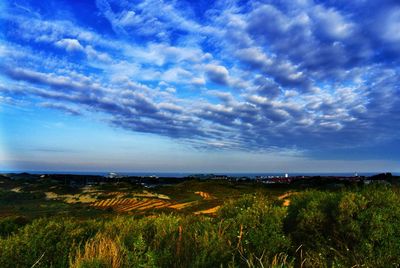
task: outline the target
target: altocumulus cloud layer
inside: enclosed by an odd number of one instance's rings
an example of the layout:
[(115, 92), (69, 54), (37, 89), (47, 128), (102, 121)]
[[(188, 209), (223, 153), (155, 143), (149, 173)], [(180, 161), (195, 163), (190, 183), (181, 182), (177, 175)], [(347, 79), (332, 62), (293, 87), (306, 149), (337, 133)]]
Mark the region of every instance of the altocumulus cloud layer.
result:
[[(399, 70), (400, 48), (400, 3), (396, 1), (335, 0), (317, 1), (306, 0), (270, 1), (128, 1), (99, 0), (91, 1), (11, 1), (1, 4), (0, 79), (1, 101), (19, 105), (22, 100), (38, 106), (59, 110), (73, 116), (103, 116), (107, 124), (135, 132), (150, 133), (174, 138), (195, 148), (255, 151), (285, 151), (317, 157), (329, 157), (324, 152), (341, 156), (350, 150), (366, 157), (379, 153), (382, 158), (398, 157), (400, 131), (400, 79)], [(378, 149), (384, 145), (388, 151), (386, 155)]]

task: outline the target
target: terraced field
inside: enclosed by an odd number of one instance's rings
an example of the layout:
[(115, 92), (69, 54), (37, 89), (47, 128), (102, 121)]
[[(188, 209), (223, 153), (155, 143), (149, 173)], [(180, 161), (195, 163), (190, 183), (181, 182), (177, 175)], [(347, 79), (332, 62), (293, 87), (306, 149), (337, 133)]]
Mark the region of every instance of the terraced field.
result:
[[(168, 208), (176, 210), (181, 210), (192, 206), (195, 207), (199, 204), (200, 200), (192, 201), (184, 201), (172, 200), (166, 195), (147, 192), (139, 193), (131, 193), (129, 197), (123, 192), (114, 192), (108, 192), (106, 199), (96, 201), (91, 203), (90, 206), (97, 209), (103, 209), (103, 210), (111, 208), (117, 212), (124, 212), (137, 211), (137, 212), (149, 210), (156, 209)], [(195, 194), (200, 196), (204, 201), (215, 200), (216, 198), (210, 194), (206, 192), (200, 191), (196, 191)], [(218, 210), (219, 206), (208, 210), (200, 209), (201, 210), (194, 214), (214, 214)]]
[(168, 208), (180, 210), (186, 207), (194, 204), (194, 202), (181, 203), (177, 203), (169, 201), (165, 199), (149, 198), (113, 198), (94, 202), (90, 206), (101, 209), (105, 209), (110, 208), (117, 212), (142, 211), (153, 209)]
[[(154, 193), (146, 191), (144, 191), (140, 193), (130, 193), (133, 197), (146, 198), (151, 198), (164, 199), (168, 200), (170, 199), (167, 195), (159, 194)], [(114, 191), (113, 192), (109, 192), (108, 195), (117, 197), (119, 198), (124, 196), (128, 193), (124, 192), (120, 192)]]

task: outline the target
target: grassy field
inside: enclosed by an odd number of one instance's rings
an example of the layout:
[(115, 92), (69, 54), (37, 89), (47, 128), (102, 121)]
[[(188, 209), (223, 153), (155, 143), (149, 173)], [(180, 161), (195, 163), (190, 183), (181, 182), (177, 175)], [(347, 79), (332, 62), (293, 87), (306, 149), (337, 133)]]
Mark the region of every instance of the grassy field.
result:
[(202, 181), (197, 180), (187, 181), (174, 185), (156, 187), (149, 189), (140, 186), (127, 183), (115, 183), (78, 187), (71, 187), (56, 181), (50, 181), (43, 179), (35, 181), (20, 180), (16, 181), (5, 178), (0, 178), (0, 216), (24, 216), (32, 219), (38, 217), (59, 215), (81, 217), (98, 217), (102, 215), (106, 216), (113, 213), (147, 215), (170, 211), (175, 213), (190, 214), (215, 214), (217, 210), (227, 199), (238, 198), (243, 195), (251, 193), (258, 193), (263, 194), (274, 200), (279, 200), (279, 196), (285, 193), (286, 189), (270, 189), (259, 184), (249, 183), (234, 183), (222, 180)]
[(342, 187), (306, 189), (287, 185), (269, 185), (253, 182), (233, 182), (222, 180), (191, 180), (173, 185), (148, 188), (128, 183), (113, 183), (80, 187), (71, 187), (59, 182), (42, 179), (36, 180), (12, 180), (0, 177), (0, 267), (116, 267), (340, 267), (400, 267), (400, 196), (398, 186), (378, 183), (370, 185), (353, 185)]

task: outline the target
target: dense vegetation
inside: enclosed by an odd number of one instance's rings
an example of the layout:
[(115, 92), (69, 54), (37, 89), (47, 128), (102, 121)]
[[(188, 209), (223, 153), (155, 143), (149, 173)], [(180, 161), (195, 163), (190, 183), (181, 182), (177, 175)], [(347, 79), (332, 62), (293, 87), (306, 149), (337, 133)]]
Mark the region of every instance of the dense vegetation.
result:
[(308, 190), (292, 195), (290, 206), (284, 207), (281, 200), (271, 198), (264, 194), (247, 194), (238, 199), (226, 201), (215, 217), (172, 213), (149, 216), (124, 215), (91, 219), (55, 216), (35, 219), (31, 221), (21, 217), (3, 217), (0, 221), (0, 267), (102, 267), (355, 267), (398, 267), (400, 263), (400, 198), (396, 190), (388, 186), (372, 186), (336, 191)]

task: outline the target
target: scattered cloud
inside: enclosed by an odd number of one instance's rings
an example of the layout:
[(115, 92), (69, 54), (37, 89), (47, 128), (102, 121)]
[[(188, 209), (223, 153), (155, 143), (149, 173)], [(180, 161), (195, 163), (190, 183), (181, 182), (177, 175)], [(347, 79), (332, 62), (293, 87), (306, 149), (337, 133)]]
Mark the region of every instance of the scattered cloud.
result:
[(210, 5), (186, 3), (145, 0), (134, 4), (125, 1), (97, 0), (97, 18), (89, 22), (78, 14), (65, 18), (37, 13), (32, 17), (30, 5), (23, 7), (10, 3), (8, 12), (0, 16), (6, 30), (0, 38), (1, 78), (8, 85), (0, 87), (2, 98), (8, 100), (26, 98), (42, 107), (60, 110), (71, 115), (89, 116), (80, 111), (103, 114), (110, 125), (136, 132), (150, 133), (173, 138), (197, 148), (272, 151), (282, 150), (320, 156), (321, 150), (341, 152), (379, 145), (383, 142), (394, 142), (399, 135), (400, 111), (399, 67), (395, 64), (400, 58), (399, 42), (400, 6), (394, 1), (383, 1), (379, 4), (374, 1), (255, 1), (240, 5), (234, 1), (216, 2)]

